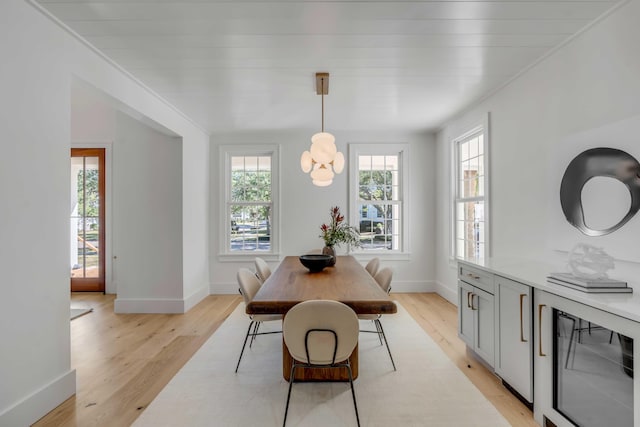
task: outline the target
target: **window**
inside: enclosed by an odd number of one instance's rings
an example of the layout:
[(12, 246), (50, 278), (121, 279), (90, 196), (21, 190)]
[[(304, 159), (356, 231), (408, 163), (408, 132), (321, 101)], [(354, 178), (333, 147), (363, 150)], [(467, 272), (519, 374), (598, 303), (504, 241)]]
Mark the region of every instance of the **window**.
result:
[(231, 147), (221, 147), (221, 159), (224, 159), (224, 169), (225, 196), (224, 211), (221, 216), (224, 220), (223, 232), (225, 236), (223, 253), (237, 254), (248, 253), (254, 255), (258, 252), (263, 253), (274, 253), (276, 240), (274, 238), (278, 223), (276, 219), (277, 208), (276, 204), (277, 148), (235, 146)]
[(486, 166), (487, 162), (486, 126), (481, 126), (454, 141), (454, 155), (455, 163), (454, 186), (455, 190), (454, 203), (454, 253), (457, 258), (473, 260), (484, 259), (488, 254), (488, 216), (487, 195), (488, 183)]
[(406, 169), (403, 165), (403, 158), (407, 152), (407, 145), (388, 145), (350, 144), (351, 181), (351, 225), (357, 227), (360, 233), (360, 239), (363, 251), (392, 252), (405, 252), (407, 240), (404, 231), (406, 227), (406, 197), (405, 193)]

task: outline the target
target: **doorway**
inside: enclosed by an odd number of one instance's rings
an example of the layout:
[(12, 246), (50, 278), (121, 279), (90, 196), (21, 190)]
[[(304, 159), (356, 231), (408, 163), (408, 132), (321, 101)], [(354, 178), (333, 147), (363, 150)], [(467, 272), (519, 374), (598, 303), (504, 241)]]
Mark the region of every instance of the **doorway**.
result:
[(71, 148), (71, 204), (70, 227), (70, 287), (72, 292), (105, 292), (105, 148)]

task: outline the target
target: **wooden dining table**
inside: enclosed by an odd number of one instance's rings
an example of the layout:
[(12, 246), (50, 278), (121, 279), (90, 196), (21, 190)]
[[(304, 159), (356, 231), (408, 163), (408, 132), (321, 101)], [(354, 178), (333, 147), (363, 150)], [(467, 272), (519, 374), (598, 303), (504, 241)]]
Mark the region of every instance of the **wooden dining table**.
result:
[[(287, 256), (264, 283), (252, 300), (246, 307), (246, 314), (286, 314), (289, 309), (301, 302), (314, 299), (336, 300), (349, 306), (358, 314), (392, 314), (398, 312), (394, 302), (357, 260), (352, 256), (338, 256), (335, 265), (320, 272), (311, 272), (303, 266), (297, 256)], [(318, 368), (313, 370), (297, 370), (296, 380), (311, 381), (335, 381), (348, 380), (347, 368), (337, 369)], [(283, 376), (288, 381), (293, 361), (283, 339)], [(358, 375), (358, 348), (357, 345), (350, 358), (354, 380)]]

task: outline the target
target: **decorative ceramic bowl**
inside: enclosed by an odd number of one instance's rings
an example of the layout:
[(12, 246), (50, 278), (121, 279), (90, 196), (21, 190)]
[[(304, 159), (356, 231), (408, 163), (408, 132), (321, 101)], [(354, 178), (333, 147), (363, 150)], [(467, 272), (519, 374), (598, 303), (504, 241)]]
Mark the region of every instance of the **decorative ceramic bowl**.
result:
[(301, 263), (312, 272), (320, 272), (333, 260), (333, 256), (329, 255), (321, 254), (307, 254), (299, 257)]

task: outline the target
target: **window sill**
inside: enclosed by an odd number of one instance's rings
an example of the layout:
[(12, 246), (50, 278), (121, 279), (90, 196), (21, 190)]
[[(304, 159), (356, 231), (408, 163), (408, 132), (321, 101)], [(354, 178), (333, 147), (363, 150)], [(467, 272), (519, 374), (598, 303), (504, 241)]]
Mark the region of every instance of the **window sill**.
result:
[(257, 257), (261, 258), (266, 261), (276, 261), (276, 262), (281, 260), (281, 256), (279, 253), (263, 252), (245, 252), (241, 253), (226, 253), (218, 255), (218, 262), (247, 262), (248, 260), (252, 260)]

